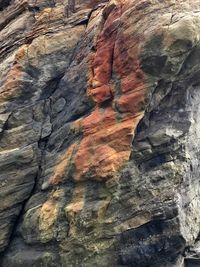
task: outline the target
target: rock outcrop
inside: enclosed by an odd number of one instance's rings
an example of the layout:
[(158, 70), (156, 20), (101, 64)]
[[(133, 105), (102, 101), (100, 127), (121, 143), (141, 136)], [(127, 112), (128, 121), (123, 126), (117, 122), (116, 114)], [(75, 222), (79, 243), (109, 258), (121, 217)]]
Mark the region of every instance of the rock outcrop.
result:
[(81, 267), (123, 267), (184, 267), (200, 266), (200, 185), (199, 181), (200, 163), (200, 129), (198, 119), (200, 115), (200, 0), (188, 0), (56, 0), (42, 1), (32, 0), (0, 0), (0, 187), (0, 267), (7, 267)]

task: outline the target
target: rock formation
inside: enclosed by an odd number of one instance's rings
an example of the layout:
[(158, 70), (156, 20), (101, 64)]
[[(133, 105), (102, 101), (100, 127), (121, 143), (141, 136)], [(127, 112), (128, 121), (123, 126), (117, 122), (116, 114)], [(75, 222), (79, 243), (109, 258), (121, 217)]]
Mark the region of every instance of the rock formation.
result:
[(198, 119), (200, 115), (200, 0), (70, 0), (0, 0), (0, 267), (9, 267), (181, 267), (200, 266), (200, 185), (199, 181), (200, 165), (200, 128)]

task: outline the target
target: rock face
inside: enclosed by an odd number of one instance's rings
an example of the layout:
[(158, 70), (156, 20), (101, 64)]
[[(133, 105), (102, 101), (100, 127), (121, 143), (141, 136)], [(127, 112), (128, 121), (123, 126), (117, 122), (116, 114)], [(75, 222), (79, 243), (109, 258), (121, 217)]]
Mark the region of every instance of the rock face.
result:
[(108, 1), (88, 0), (62, 0), (42, 1), (0, 0), (0, 187), (0, 267), (108, 267), (184, 267), (200, 266), (200, 186), (199, 182), (200, 162), (200, 125), (198, 120), (200, 116), (200, 0), (112, 0)]

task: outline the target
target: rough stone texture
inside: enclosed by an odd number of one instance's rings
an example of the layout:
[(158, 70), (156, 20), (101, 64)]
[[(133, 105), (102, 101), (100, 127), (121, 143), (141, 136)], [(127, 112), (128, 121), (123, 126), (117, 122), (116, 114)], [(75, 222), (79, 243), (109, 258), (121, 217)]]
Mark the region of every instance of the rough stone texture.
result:
[(199, 123), (200, 111), (200, 0), (112, 0), (108, 1), (86, 0), (23, 1), (19, 0), (0, 1), (0, 187), (0, 267), (91, 267), (95, 266), (102, 267), (184, 267), (200, 266), (200, 187), (199, 183), (200, 131)]

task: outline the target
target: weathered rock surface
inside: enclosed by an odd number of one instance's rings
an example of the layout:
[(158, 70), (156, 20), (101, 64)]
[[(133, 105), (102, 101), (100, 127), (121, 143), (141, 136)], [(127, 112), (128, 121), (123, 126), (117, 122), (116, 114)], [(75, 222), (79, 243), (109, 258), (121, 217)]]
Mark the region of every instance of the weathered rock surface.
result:
[(200, 116), (200, 0), (112, 0), (108, 1), (86, 0), (23, 1), (19, 0), (0, 1), (0, 187), (0, 267), (7, 267), (54, 267), (94, 267), (123, 267), (185, 267), (200, 266), (199, 238), (200, 226), (200, 186), (199, 181), (200, 163), (200, 128), (198, 120)]

